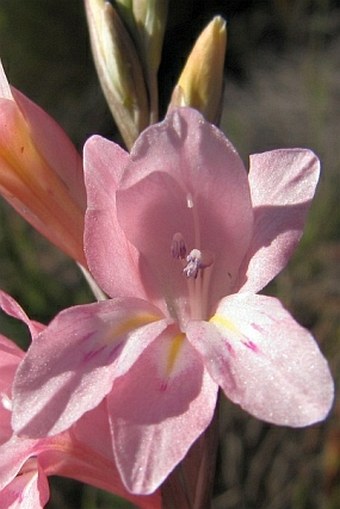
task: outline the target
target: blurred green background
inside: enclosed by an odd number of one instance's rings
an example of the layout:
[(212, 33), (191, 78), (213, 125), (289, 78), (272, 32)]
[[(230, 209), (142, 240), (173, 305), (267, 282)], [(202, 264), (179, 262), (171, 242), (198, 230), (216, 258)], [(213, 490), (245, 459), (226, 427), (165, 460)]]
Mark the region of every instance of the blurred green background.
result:
[[(323, 171), (317, 195), (310, 214), (305, 236), (291, 264), (266, 291), (278, 295), (298, 320), (315, 333), (339, 383), (340, 341), (340, 206), (339, 178), (340, 162), (340, 2), (327, 0), (260, 0), (256, 1), (170, 0), (168, 24), (159, 79), (163, 113), (174, 84), (197, 35), (214, 14), (222, 14), (228, 20), (228, 49), (226, 65), (226, 85), (222, 121), (222, 128), (238, 149), (247, 165), (248, 154), (274, 148), (299, 146), (312, 148), (321, 158)], [(327, 423), (301, 430), (274, 427), (257, 421), (226, 401), (222, 410), (218, 467), (216, 479), (214, 509), (336, 509), (340, 507), (339, 459), (340, 453), (339, 403), (335, 404)], [(82, 0), (0, 0), (0, 54), (11, 83), (44, 108), (63, 126), (79, 149), (90, 134), (99, 133), (118, 141), (118, 135), (101, 93), (92, 63)], [(32, 318), (46, 322), (65, 306), (93, 300), (74, 263), (52, 248), (1, 200), (0, 209), (0, 287), (15, 297)], [(108, 495), (70, 480), (52, 479), (50, 509), (83, 509), (132, 507)], [(17, 322), (0, 314), (0, 331), (24, 345), (28, 343), (25, 328)]]

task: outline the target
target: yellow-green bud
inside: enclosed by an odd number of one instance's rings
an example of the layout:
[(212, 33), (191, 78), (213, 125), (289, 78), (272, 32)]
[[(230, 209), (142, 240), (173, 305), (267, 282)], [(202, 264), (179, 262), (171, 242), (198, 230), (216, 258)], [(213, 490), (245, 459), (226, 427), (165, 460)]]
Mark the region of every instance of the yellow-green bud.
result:
[(226, 23), (220, 16), (216, 16), (203, 31), (198, 38), (189, 56), (175, 88), (170, 103), (170, 108), (178, 106), (189, 106), (197, 109), (211, 122), (218, 123), (220, 116), (223, 86), (223, 72), (226, 47)]

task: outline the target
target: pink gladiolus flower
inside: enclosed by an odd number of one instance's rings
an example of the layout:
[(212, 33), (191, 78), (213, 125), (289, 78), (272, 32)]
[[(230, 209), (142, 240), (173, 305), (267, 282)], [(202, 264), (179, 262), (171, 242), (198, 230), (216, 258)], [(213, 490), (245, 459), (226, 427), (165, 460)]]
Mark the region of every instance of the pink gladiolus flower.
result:
[(327, 363), (310, 333), (298, 325), (277, 299), (257, 294), (286, 264), (302, 233), (307, 210), (313, 197), (319, 174), (319, 161), (311, 151), (300, 149), (279, 150), (251, 156), (249, 176), (234, 148), (221, 132), (194, 110), (183, 108), (171, 112), (163, 122), (144, 131), (128, 154), (115, 144), (97, 136), (92, 137), (85, 146), (85, 172), (88, 200), (85, 229), (85, 248), (89, 267), (96, 280), (112, 299), (103, 302), (74, 307), (61, 312), (35, 340), (18, 370), (15, 383), (13, 424), (16, 431), (33, 437), (56, 434), (68, 428), (87, 411), (94, 408), (106, 397), (109, 413), (113, 452), (123, 483), (133, 493), (151, 493), (160, 485), (210, 423), (215, 409), (218, 386), (222, 388), (227, 397), (255, 416), (268, 422), (291, 426), (305, 426), (325, 418), (333, 400), (333, 384)]
[(83, 265), (86, 264), (83, 251), (83, 228), (86, 199), (81, 159), (75, 148), (62, 129), (42, 110), (22, 94), (9, 85), (0, 61), (0, 194), (30, 223), (60, 249)]
[[(14, 508), (43, 508), (49, 499), (49, 490), (47, 476), (56, 475), (74, 478), (128, 499), (143, 509), (160, 509), (160, 493), (149, 496), (134, 496), (123, 486), (112, 455), (112, 447), (105, 400), (94, 411), (89, 412), (70, 429), (51, 438), (34, 439), (14, 436), (11, 426), (11, 414), (12, 398), (11, 389), (14, 375), (19, 363), (24, 356), (24, 352), (8, 339), (0, 335), (0, 456), (1, 460), (0, 477), (0, 505), (1, 509)], [(0, 292), (0, 307), (7, 313), (24, 321), (29, 326), (34, 340), (37, 333), (43, 329), (41, 325), (31, 321), (16, 302), (4, 292)]]

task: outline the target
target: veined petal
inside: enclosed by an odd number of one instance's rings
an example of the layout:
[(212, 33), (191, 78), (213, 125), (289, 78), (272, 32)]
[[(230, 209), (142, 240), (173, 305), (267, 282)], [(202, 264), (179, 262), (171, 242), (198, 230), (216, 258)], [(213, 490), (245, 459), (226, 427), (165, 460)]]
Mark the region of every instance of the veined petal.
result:
[(153, 492), (164, 480), (185, 455), (190, 447), (210, 423), (216, 405), (217, 387), (204, 368), (200, 357), (176, 327), (170, 326), (141, 356), (131, 370), (124, 376), (116, 380), (108, 397), (108, 407), (111, 424), (114, 451), (117, 463), (122, 479), (128, 490), (134, 493), (145, 494)]
[(241, 268), (238, 286), (243, 291), (258, 292), (285, 267), (297, 244), (302, 234), (308, 210), (314, 195), (319, 176), (320, 166), (319, 160), (312, 151), (303, 149), (281, 149), (250, 156), (249, 182), (254, 210), (254, 231), (251, 243)]
[(39, 437), (58, 433), (68, 428), (87, 411), (97, 406), (110, 390), (114, 379), (129, 370), (146, 346), (156, 338), (167, 325), (158, 309), (143, 300), (132, 299), (116, 299), (70, 308), (60, 313), (42, 333), (33, 342), (17, 371), (13, 388), (13, 407), (12, 424), (15, 431), (31, 437)]
[(166, 291), (175, 295), (181, 292), (179, 278), (184, 278), (178, 265), (176, 278), (174, 266), (170, 256), (170, 247), (173, 236), (178, 232), (182, 233), (189, 253), (194, 248), (212, 253), (214, 261), (209, 288), (208, 302), (215, 302), (229, 291), (238, 273), (240, 263), (246, 253), (252, 232), (253, 217), (246, 171), (236, 151), (220, 131), (204, 120), (197, 111), (187, 108), (180, 108), (167, 115), (164, 121), (145, 130), (132, 148), (130, 164), (125, 169), (117, 196), (118, 219), (129, 240), (143, 255), (143, 280), (147, 287), (156, 273), (157, 283), (153, 285), (153, 294), (163, 294), (165, 281), (174, 286)]
[(205, 359), (206, 366), (214, 380), (221, 386), (227, 397), (258, 418), (272, 423), (297, 427), (312, 424), (325, 418), (332, 404), (334, 391), (332, 378), (327, 363), (310, 333), (295, 322), (279, 301), (271, 297), (248, 294), (247, 292), (227, 297), (220, 302), (215, 315), (211, 318), (210, 323), (193, 322), (188, 325), (187, 337)]
[(85, 177), (88, 201), (88, 207), (85, 220), (85, 250), (89, 267), (95, 279), (104, 291), (113, 297), (120, 296), (139, 297), (143, 298), (145, 294), (140, 279), (138, 264), (139, 256), (135, 247), (128, 241), (117, 220), (116, 203), (116, 192), (119, 181), (129, 159), (128, 153), (123, 150), (116, 144), (98, 136), (93, 136), (85, 143), (84, 152)]

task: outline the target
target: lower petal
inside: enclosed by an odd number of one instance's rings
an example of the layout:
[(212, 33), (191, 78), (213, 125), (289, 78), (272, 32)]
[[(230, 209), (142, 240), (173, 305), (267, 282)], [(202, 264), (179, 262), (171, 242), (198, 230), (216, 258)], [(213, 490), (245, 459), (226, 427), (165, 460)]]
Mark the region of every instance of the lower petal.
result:
[(216, 404), (217, 386), (204, 368), (200, 358), (182, 334), (176, 334), (173, 327), (169, 327), (143, 354), (130, 372), (116, 381), (108, 398), (108, 405), (112, 431), (113, 445), (117, 463), (122, 479), (128, 490), (134, 493), (145, 494), (152, 493), (165, 479), (173, 469), (183, 458), (192, 444), (208, 426), (212, 418)]
[(260, 295), (243, 293), (227, 297), (222, 300), (210, 322), (193, 322), (188, 326), (187, 335), (189, 340), (205, 359), (207, 368), (215, 381), (221, 386), (227, 397), (258, 418), (272, 423), (296, 427), (308, 425), (326, 418), (332, 404), (334, 391), (332, 378), (327, 363), (310, 333), (299, 325), (294, 320), (276, 299)]
[(141, 299), (130, 299), (116, 299), (70, 308), (60, 313), (51, 323), (33, 342), (17, 371), (13, 387), (13, 405), (12, 424), (15, 432), (35, 438), (56, 434), (67, 429), (87, 411), (96, 407), (111, 389), (114, 379), (128, 371), (145, 347), (156, 338), (167, 325), (157, 309)]

